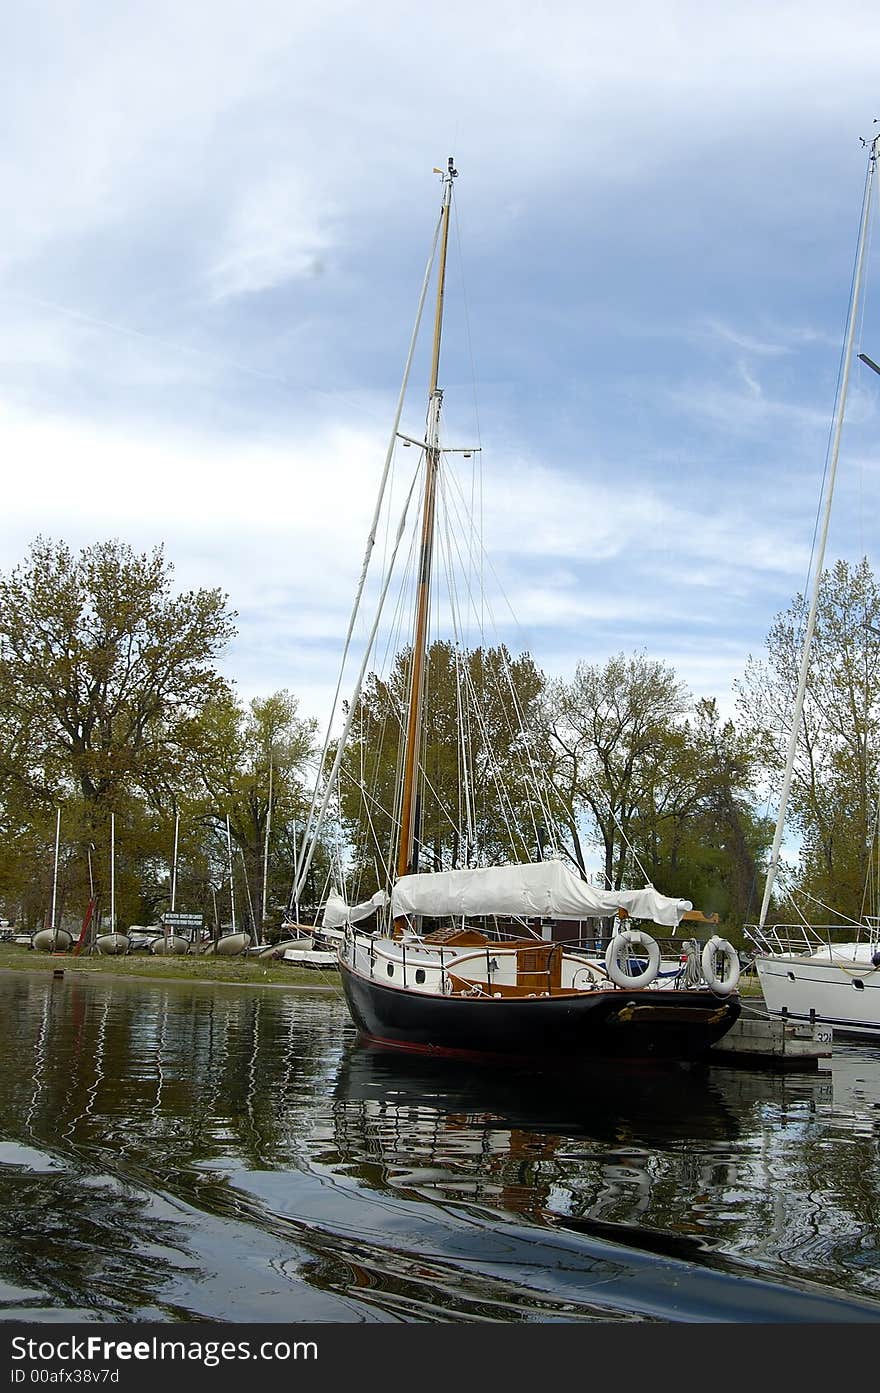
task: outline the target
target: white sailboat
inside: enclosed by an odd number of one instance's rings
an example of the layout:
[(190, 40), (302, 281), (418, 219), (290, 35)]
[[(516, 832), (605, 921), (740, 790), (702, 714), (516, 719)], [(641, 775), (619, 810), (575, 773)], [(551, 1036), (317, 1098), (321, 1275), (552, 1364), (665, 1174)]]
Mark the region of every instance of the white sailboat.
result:
[(169, 916), (162, 921), (162, 933), (154, 938), (150, 946), (150, 951), (157, 955), (183, 955), (188, 952), (189, 944), (186, 938), (176, 930), (175, 918), (176, 910), (176, 896), (178, 861), (179, 829), (179, 813), (175, 813), (175, 822), (170, 903)]
[(128, 935), (116, 929), (115, 886), (115, 814), (111, 812), (110, 827), (110, 931), (96, 936), (95, 945), (99, 955), (122, 955), (127, 953), (130, 947)]
[[(422, 442), (398, 435), (401, 405), (435, 252), (429, 261), (389, 452), (397, 439), (421, 446), (421, 525), (414, 551), (415, 593), (408, 703), (393, 824), (399, 833), (388, 892), (389, 912), (379, 928), (370, 932), (357, 924), (381, 911), (385, 895), (348, 910), (343, 901), (337, 923), (344, 933), (339, 962), (346, 999), (360, 1036), (391, 1048), (470, 1058), (483, 1063), (522, 1058), (572, 1067), (594, 1057), (700, 1059), (731, 1027), (740, 1013), (738, 957), (730, 945), (715, 935), (671, 977), (660, 973), (660, 944), (641, 927), (646, 920), (674, 931), (683, 919), (709, 923), (686, 899), (664, 896), (650, 886), (635, 890), (599, 891), (557, 860), (422, 871), (418, 869), (420, 797), (428, 779), (421, 760), (436, 513), (448, 453), (441, 442), (442, 393), (438, 381), (449, 225), (456, 171), (452, 159), (440, 173), (444, 194), (434, 242), (437, 261), (436, 300), (425, 435)], [(617, 928), (602, 959), (551, 937), (554, 921), (616, 920)], [(369, 645), (315, 823), (317, 827), (332, 795), (369, 654)], [(297, 868), (297, 894), (303, 890), (315, 829)], [(521, 924), (519, 935), (498, 932), (499, 918)], [(374, 539), (377, 505), (360, 587)], [(390, 564), (383, 583), (380, 610), (390, 582)]]
[(778, 872), (781, 847), (803, 713), (819, 597), (859, 311), (880, 140), (878, 135), (868, 145), (868, 162), (839, 389), (833, 427), (821, 528), (817, 547), (812, 592), (800, 662), (799, 677), (775, 831), (758, 921), (744, 929), (756, 947), (755, 966), (767, 1008), (773, 1016), (826, 1025), (836, 1034), (880, 1038), (880, 918), (865, 914), (846, 942), (839, 941), (840, 926), (799, 923), (767, 926), (767, 915)]
[(250, 933), (236, 930), (236, 915), (234, 885), (234, 865), (231, 840), (230, 820), (227, 813), (226, 820), (226, 832), (230, 896), (231, 930), (225, 934), (221, 933), (216, 942), (208, 945), (204, 951), (208, 955), (236, 956), (246, 953), (251, 943)]
[(73, 935), (57, 923), (57, 898), (60, 840), (60, 832), (61, 810), (59, 806), (56, 815), (56, 827), (54, 853), (51, 908), (48, 926), (33, 935), (31, 945), (35, 950), (47, 952), (67, 952), (72, 945)]

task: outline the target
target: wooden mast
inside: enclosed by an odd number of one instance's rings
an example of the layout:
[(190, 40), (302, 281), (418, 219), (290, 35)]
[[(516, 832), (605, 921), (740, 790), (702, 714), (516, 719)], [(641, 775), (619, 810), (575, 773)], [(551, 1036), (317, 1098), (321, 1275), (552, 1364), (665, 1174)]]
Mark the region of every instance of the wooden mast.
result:
[(439, 422), (443, 393), (438, 387), (439, 364), (452, 185), (457, 172), (450, 156), (443, 176), (444, 188), (433, 345), (425, 442), (426, 467), (419, 566), (415, 607), (414, 633), (405, 752), (402, 776), (400, 833), (397, 866), (398, 875), (405, 875), (412, 869), (417, 833), (416, 821), (418, 768), (427, 650), (427, 634), (433, 549), (437, 477), (439, 466)]

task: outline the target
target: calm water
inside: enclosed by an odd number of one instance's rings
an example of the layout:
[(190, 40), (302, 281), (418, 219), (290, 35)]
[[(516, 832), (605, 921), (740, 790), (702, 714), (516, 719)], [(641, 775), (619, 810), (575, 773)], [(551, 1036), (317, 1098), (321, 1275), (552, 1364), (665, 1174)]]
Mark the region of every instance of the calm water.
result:
[(344, 1002), (334, 993), (166, 984), (0, 973), (3, 1064), (0, 1070), (0, 1320), (438, 1321), (779, 1320), (880, 1319), (880, 1050), (837, 1044), (830, 1071), (786, 1076), (730, 1069), (613, 1072), (554, 1084), (522, 1074), (492, 1076), (377, 1055), (356, 1045)]

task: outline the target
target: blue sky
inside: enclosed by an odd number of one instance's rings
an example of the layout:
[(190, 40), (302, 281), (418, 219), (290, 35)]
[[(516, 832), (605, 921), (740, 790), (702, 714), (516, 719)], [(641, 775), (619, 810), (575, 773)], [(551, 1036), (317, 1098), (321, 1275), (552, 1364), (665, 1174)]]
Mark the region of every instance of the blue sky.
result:
[[(552, 675), (570, 676), (576, 662), (640, 650), (671, 663), (692, 691), (732, 707), (732, 685), (779, 611), (804, 584), (835, 393), (866, 161), (860, 138), (875, 134), (880, 17), (874, 5), (637, 3), (410, 5), (214, 0), (144, 5), (37, 1), (6, 16), (0, 107), (0, 166), (7, 210), (0, 233), (0, 451), (5, 479), (0, 568), (16, 565), (37, 533), (80, 545), (114, 535), (141, 549), (163, 541), (180, 585), (221, 585), (239, 613), (239, 635), (224, 664), (245, 698), (287, 686), (320, 721), (326, 715), (441, 193), (432, 169), (454, 154), (459, 169), (442, 371), (449, 440), (482, 443), (487, 544), (519, 626), (503, 635)], [(827, 559), (876, 549), (878, 379), (857, 364)], [(880, 359), (872, 257), (859, 347)], [(403, 426), (421, 430), (426, 372), (419, 357)]]

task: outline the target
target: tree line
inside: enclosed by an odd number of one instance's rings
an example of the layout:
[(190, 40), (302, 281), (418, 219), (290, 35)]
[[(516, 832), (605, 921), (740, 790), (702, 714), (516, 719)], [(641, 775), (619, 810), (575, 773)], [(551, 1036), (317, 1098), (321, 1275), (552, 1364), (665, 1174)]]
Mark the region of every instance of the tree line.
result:
[[(98, 542), (75, 555), (65, 543), (37, 538), (23, 563), (0, 578), (0, 913), (30, 928), (44, 921), (49, 901), (56, 809), (62, 807), (63, 829), (59, 885), (62, 913), (80, 914), (93, 890), (107, 906), (111, 813), (117, 826), (116, 897), (120, 923), (155, 922), (169, 907), (173, 827), (179, 826), (176, 908), (223, 921), (231, 903), (227, 824), (232, 847), (232, 886), (241, 917), (265, 928), (279, 923), (290, 904), (295, 860), (315, 780), (316, 722), (299, 717), (297, 698), (287, 689), (243, 703), (217, 665), (236, 632), (236, 615), (219, 588), (178, 592), (162, 547), (141, 555), (119, 541)], [(429, 652), (418, 829), (418, 869), (435, 869), (555, 855), (613, 887), (649, 882), (736, 927), (757, 913), (772, 830), (767, 793), (778, 787), (797, 684), (805, 604), (799, 595), (771, 627), (762, 656), (751, 658), (735, 687), (735, 714), (723, 717), (714, 698), (695, 701), (669, 664), (638, 653), (578, 664), (571, 679), (547, 678), (527, 652), (513, 656), (502, 645), (461, 652), (453, 643), (435, 642)], [(801, 850), (783, 880), (774, 913), (791, 920), (786, 893), (797, 893), (813, 922), (872, 912), (877, 755), (880, 750), (880, 591), (866, 558), (854, 567), (840, 560), (824, 575), (790, 804), (790, 822)], [(373, 672), (364, 684), (339, 772), (337, 819), (316, 851), (303, 899), (316, 908), (333, 875), (332, 846), (347, 848), (347, 893), (354, 899), (383, 885), (394, 862), (398, 753), (405, 724), (409, 653), (401, 651), (384, 677)]]

